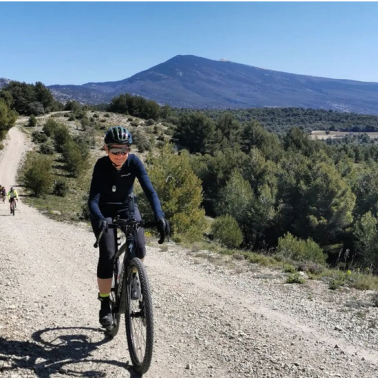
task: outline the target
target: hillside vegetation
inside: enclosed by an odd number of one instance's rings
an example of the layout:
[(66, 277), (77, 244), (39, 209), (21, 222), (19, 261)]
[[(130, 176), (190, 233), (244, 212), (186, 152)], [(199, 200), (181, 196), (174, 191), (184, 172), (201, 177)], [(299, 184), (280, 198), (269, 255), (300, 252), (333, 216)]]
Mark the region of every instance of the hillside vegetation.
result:
[[(24, 118), (23, 127), (33, 140), (35, 148), (29, 155), (19, 176), (29, 195), (26, 200), (59, 220), (88, 221), (86, 201), (93, 164), (101, 155), (103, 133), (110, 125), (121, 124), (130, 129), (136, 142), (132, 149), (144, 160), (167, 217), (171, 221), (174, 241), (196, 243), (205, 241), (210, 249), (220, 244), (222, 252), (273, 265), (280, 265), (294, 272), (299, 269), (315, 275), (325, 274), (326, 266), (337, 267), (339, 272), (332, 282), (335, 287), (345, 282), (363, 288), (369, 286), (366, 281), (361, 283), (351, 272), (376, 274), (378, 270), (377, 229), (378, 218), (377, 141), (373, 139), (328, 145), (321, 141), (311, 140), (307, 132), (294, 125), (279, 135), (268, 131), (257, 119), (239, 121), (231, 112), (221, 112), (212, 118), (202, 112), (173, 110), (134, 96), (126, 95), (116, 98), (102, 111), (72, 102), (65, 105), (66, 110), (49, 116)], [(146, 219), (152, 215), (145, 198), (137, 184), (138, 203)], [(144, 119), (138, 116), (142, 114), (152, 118)], [(295, 275), (293, 281), (301, 281)]]
[[(338, 112), (330, 110), (321, 110), (305, 108), (252, 108), (250, 109), (227, 110), (231, 115), (240, 122), (247, 122), (252, 120), (256, 120), (268, 131), (278, 134), (283, 134), (290, 128), (296, 126), (307, 132), (318, 130), (341, 131), (364, 132), (374, 132), (378, 131), (378, 115), (366, 115), (354, 113)], [(214, 120), (218, 120), (224, 112), (209, 110), (204, 110), (203, 113)], [(183, 109), (174, 109), (178, 115), (186, 111)]]

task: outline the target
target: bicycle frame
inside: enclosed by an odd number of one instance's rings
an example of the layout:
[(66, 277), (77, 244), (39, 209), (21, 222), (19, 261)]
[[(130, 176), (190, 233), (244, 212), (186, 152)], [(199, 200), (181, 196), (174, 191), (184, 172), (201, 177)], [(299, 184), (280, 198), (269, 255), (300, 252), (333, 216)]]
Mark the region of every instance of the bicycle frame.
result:
[[(126, 275), (125, 274), (128, 270), (128, 261), (129, 261), (136, 256), (136, 250), (137, 246), (134, 233), (136, 233), (138, 228), (142, 223), (133, 219), (126, 220), (120, 219), (115, 219), (115, 223), (109, 225), (109, 227), (118, 229), (124, 233), (126, 237), (125, 241), (117, 251), (114, 257), (116, 285), (116, 302), (118, 305), (116, 312), (121, 314), (126, 312), (126, 297), (124, 290), (126, 290), (125, 279)], [(121, 257), (125, 252), (125, 255), (121, 261)], [(122, 271), (119, 271), (120, 267)]]
[[(157, 222), (146, 222), (138, 221), (132, 218), (128, 219), (122, 219), (115, 217), (112, 224), (108, 224), (108, 229), (115, 229), (115, 236), (117, 239), (113, 268), (114, 280), (112, 284), (111, 293), (113, 324), (106, 329), (106, 334), (112, 338), (118, 334), (121, 314), (125, 314), (125, 328), (129, 353), (135, 371), (140, 374), (144, 374), (149, 368), (151, 363), (153, 350), (153, 307), (149, 282), (143, 263), (137, 256), (138, 246), (137, 240), (139, 227), (157, 226)], [(118, 230), (124, 234), (126, 238), (119, 247), (118, 239), (119, 233), (117, 235)], [(160, 241), (164, 242), (165, 232), (160, 230)], [(94, 246), (97, 247), (104, 231), (101, 231), (99, 236)]]
[[(108, 225), (109, 229), (114, 228), (123, 232), (126, 238), (126, 240), (119, 249), (115, 252), (114, 262), (115, 266), (114, 269), (116, 281), (115, 283), (116, 293), (116, 304), (119, 308), (115, 308), (115, 312), (121, 314), (126, 312), (126, 297), (124, 290), (126, 290), (125, 277), (125, 272), (128, 272), (128, 262), (132, 260), (136, 255), (137, 244), (135, 241), (135, 235), (139, 227), (152, 227), (158, 224), (155, 222), (148, 222), (138, 221), (133, 218), (125, 219), (121, 219), (117, 216), (113, 221), (114, 223)], [(104, 231), (102, 229), (94, 245), (95, 248), (97, 248)], [(163, 242), (165, 237), (164, 233), (160, 232), (159, 245)], [(126, 254), (121, 262), (120, 260), (121, 256), (124, 252)], [(121, 271), (119, 271), (121, 265)]]
[(11, 210), (13, 214), (14, 215), (16, 207), (16, 199), (14, 197), (11, 199), (10, 206)]

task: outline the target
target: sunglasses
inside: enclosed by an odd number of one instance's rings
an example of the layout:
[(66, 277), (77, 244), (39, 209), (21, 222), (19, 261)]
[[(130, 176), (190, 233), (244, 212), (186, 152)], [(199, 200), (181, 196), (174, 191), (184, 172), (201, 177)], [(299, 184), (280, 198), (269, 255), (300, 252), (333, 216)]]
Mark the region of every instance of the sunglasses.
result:
[(124, 148), (109, 148), (109, 152), (114, 155), (125, 155), (130, 151), (130, 147), (126, 147)]

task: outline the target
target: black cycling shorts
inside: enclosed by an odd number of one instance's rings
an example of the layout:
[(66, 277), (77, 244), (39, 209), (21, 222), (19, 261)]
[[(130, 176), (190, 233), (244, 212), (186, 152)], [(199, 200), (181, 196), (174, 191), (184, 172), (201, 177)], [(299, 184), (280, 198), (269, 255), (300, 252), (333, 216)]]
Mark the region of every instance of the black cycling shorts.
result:
[[(116, 247), (117, 240), (116, 239), (116, 229), (109, 228), (107, 232), (104, 232), (100, 241), (99, 246), (99, 258), (97, 268), (97, 277), (101, 279), (107, 279), (112, 278), (113, 272), (113, 263)], [(138, 228), (137, 239), (137, 257), (144, 258), (146, 254), (144, 228)], [(97, 239), (99, 232), (98, 225), (92, 221), (92, 227)], [(141, 217), (140, 213), (137, 207), (135, 207), (135, 219), (140, 221)], [(112, 217), (105, 218), (110, 225), (112, 222)], [(122, 219), (122, 214), (120, 214), (120, 215)]]

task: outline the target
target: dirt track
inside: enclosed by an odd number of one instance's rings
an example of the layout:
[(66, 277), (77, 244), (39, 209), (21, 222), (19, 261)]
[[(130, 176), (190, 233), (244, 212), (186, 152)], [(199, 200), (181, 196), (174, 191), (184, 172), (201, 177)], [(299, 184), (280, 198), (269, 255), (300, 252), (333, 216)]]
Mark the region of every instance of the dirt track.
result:
[[(156, 340), (152, 365), (145, 377), (156, 378), (194, 377), (199, 378), (260, 377), (378, 377), (378, 310), (371, 301), (372, 293), (350, 290), (331, 292), (324, 283), (308, 281), (305, 285), (287, 285), (283, 273), (266, 270), (243, 261), (231, 260), (225, 266), (220, 257), (204, 252), (190, 252), (170, 243), (166, 252), (155, 244), (148, 247), (147, 268), (153, 290)], [(15, 217), (11, 216), (7, 204), (0, 204), (0, 377), (136, 377), (129, 366), (129, 358), (122, 324), (119, 336), (110, 341), (105, 338), (98, 324), (98, 307), (95, 271), (98, 253), (93, 247), (94, 238), (86, 224), (74, 225), (52, 221), (24, 204), (21, 197)], [(23, 152), (28, 144), (23, 133), (14, 127), (10, 131), (5, 150), (0, 154), (0, 184), (15, 185), (15, 173)]]

